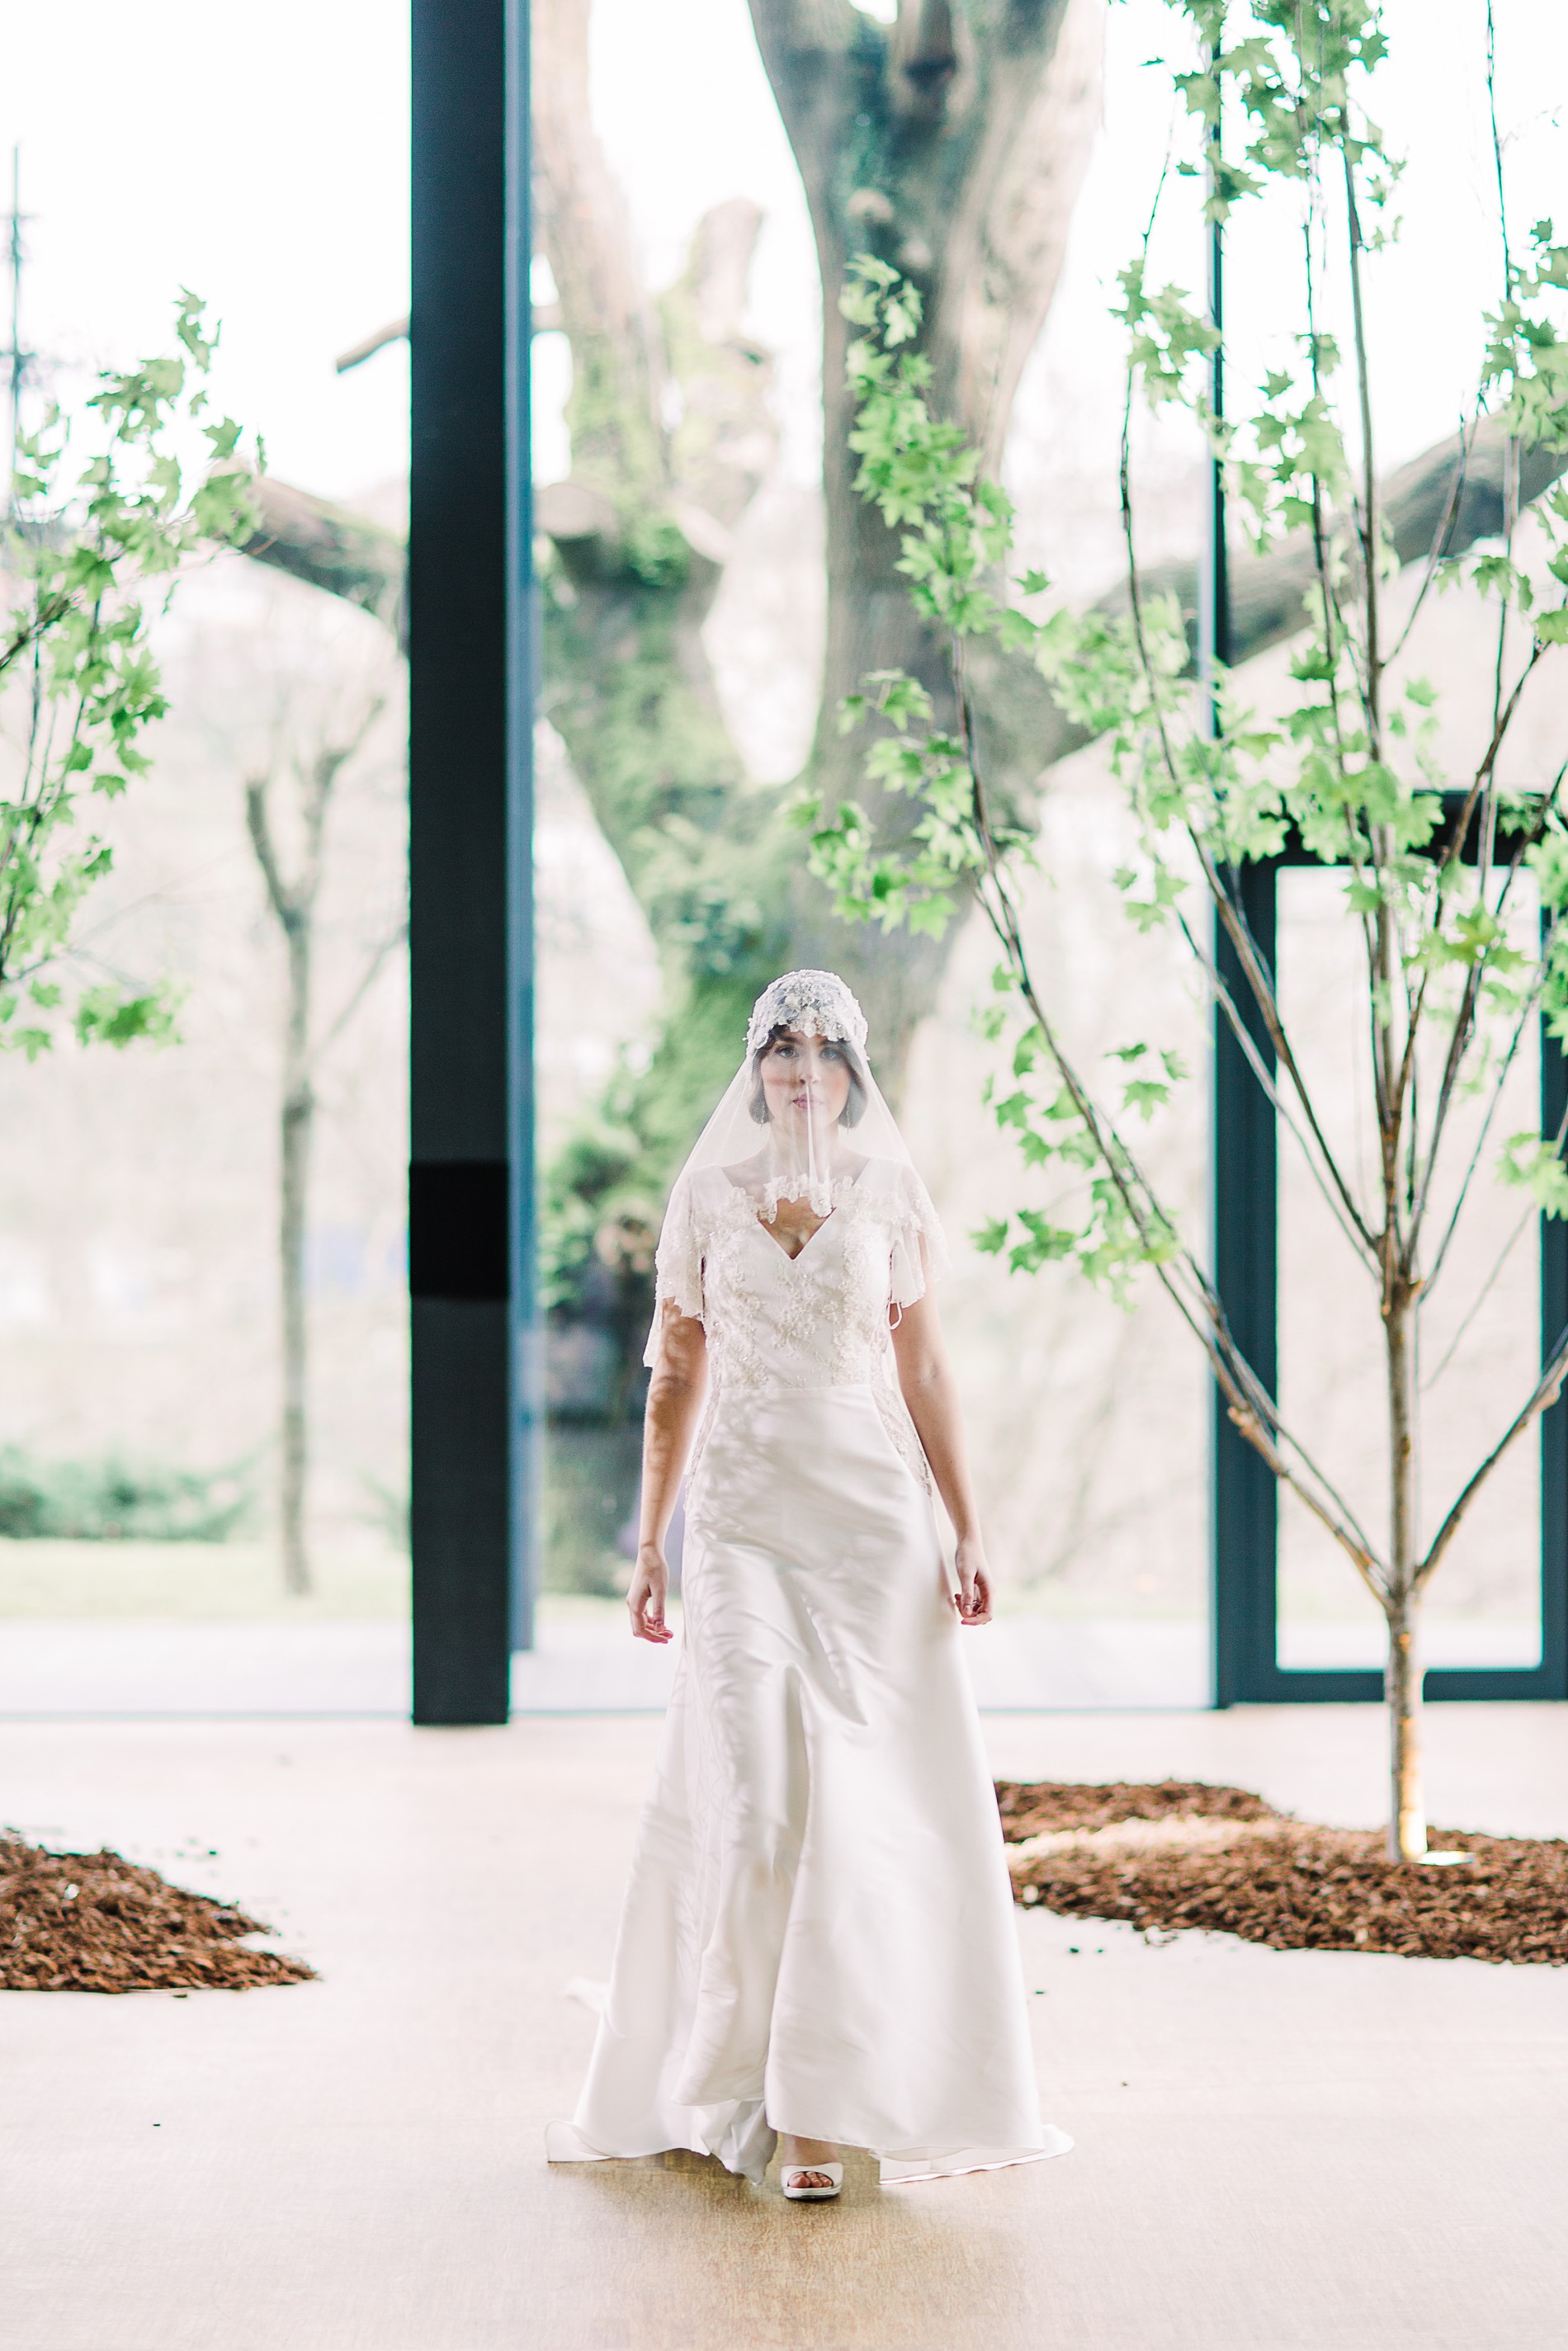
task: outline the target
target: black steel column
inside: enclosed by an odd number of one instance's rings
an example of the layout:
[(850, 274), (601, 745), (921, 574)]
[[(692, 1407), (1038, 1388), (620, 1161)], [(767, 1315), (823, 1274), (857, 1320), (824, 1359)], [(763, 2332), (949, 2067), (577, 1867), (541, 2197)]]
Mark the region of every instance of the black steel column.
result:
[(510, 1648), (533, 1647), (535, 1599), (542, 1552), (544, 1399), (543, 1334), (538, 1314), (535, 1107), (534, 740), (538, 634), (533, 548), (531, 416), (532, 261), (530, 0), (507, 0), (507, 288), (508, 799), (507, 832), (511, 1300), (511, 1555), (509, 1597)]
[[(1275, 1114), (1223, 1012), (1214, 1013), (1213, 1124), (1211, 1140), (1213, 1274), (1234, 1338), (1270, 1395), (1278, 1395), (1277, 1133)], [(1222, 1708), (1254, 1694), (1275, 1668), (1278, 1492), (1272, 1471), (1232, 1424), (1218, 1384), (1213, 1387), (1210, 1501), (1214, 1703)], [(1253, 940), (1271, 971), (1276, 959), (1274, 867), (1254, 864), (1241, 871), (1241, 898)], [(1235, 950), (1217, 924), (1216, 957), (1218, 971), (1265, 1064), (1272, 1067), (1273, 1050)]]
[(517, 465), (515, 326), (518, 200), (507, 191), (519, 78), (507, 52), (527, 10), (504, 0), (413, 0), (412, 405), (410, 593), (412, 1509), (415, 1721), (433, 1724), (501, 1722), (507, 1718), (513, 1576), (515, 1416), (511, 1259), (525, 1232), (512, 1128), (526, 1110), (528, 1049), (508, 1013), (525, 980), (508, 935), (528, 794), (517, 771), (528, 672), (517, 663), (517, 608), (528, 543)]
[[(1274, 1113), (1222, 1008), (1214, 1008), (1210, 1141), (1212, 1276), (1236, 1342), (1270, 1395), (1278, 1391), (1277, 1129)], [(1223, 1391), (1211, 1384), (1209, 1530), (1213, 1703), (1222, 1708), (1257, 1693), (1277, 1669), (1278, 1489), (1271, 1471), (1233, 1425)], [(1226, 503), (1222, 465), (1211, 460), (1198, 614), (1198, 673), (1208, 694), (1209, 729), (1219, 732), (1218, 674), (1231, 656)], [(1212, 935), (1216, 968), (1265, 1066), (1273, 1069), (1273, 1047), (1239, 959), (1216, 914)], [(1276, 963), (1275, 867), (1250, 863), (1239, 871), (1239, 899), (1252, 940), (1270, 973)], [(1207, 235), (1207, 291), (1210, 323), (1224, 337), (1223, 229), (1215, 220)], [(1224, 347), (1221, 340), (1211, 359), (1209, 395), (1216, 422), (1225, 416)], [(1217, 186), (1219, 137), (1216, 127), (1207, 184), (1211, 198)]]
[[(1278, 1393), (1278, 1141), (1275, 1111), (1254, 1076), (1226, 1013), (1214, 1008), (1210, 1154), (1212, 1276), (1235, 1341), (1270, 1395)], [(1219, 1708), (1259, 1695), (1277, 1672), (1278, 1490), (1272, 1472), (1231, 1422), (1224, 1393), (1211, 1384), (1209, 1511), (1212, 1697)], [(1231, 656), (1226, 502), (1222, 465), (1211, 460), (1199, 599), (1197, 658), (1200, 684), (1207, 689), (1209, 729), (1219, 732), (1218, 674)], [(1217, 970), (1265, 1066), (1273, 1069), (1273, 1048), (1241, 963), (1216, 914), (1211, 938)], [(1270, 973), (1276, 965), (1276, 877), (1273, 864), (1249, 864), (1240, 870), (1239, 895), (1250, 936)], [(1223, 229), (1212, 220), (1207, 240), (1207, 292), (1210, 323), (1224, 337)], [(1226, 415), (1223, 340), (1211, 355), (1209, 397), (1217, 423)], [(1217, 124), (1209, 152), (1208, 194), (1216, 193), (1219, 152)]]
[[(1211, 1110), (1211, 1225), (1213, 1277), (1236, 1342), (1271, 1395), (1277, 1387), (1277, 1136), (1274, 1112), (1254, 1077), (1226, 1014), (1214, 1008)], [(1274, 1670), (1278, 1499), (1273, 1474), (1230, 1422), (1223, 1391), (1211, 1387), (1210, 1537), (1213, 1697), (1217, 1707), (1229, 1706), (1254, 1687), (1260, 1667)], [(1219, 732), (1218, 672), (1231, 658), (1224, 470), (1211, 460), (1198, 614), (1198, 667), (1211, 732)], [(1216, 915), (1212, 940), (1218, 971), (1266, 1065), (1272, 1066), (1272, 1047), (1239, 957)], [(1276, 957), (1274, 869), (1249, 865), (1240, 874), (1240, 893), (1251, 936), (1270, 970)], [(1218, 222), (1209, 223), (1207, 284), (1210, 323), (1223, 336), (1223, 230)], [(1209, 396), (1217, 423), (1226, 414), (1223, 342), (1211, 356)]]

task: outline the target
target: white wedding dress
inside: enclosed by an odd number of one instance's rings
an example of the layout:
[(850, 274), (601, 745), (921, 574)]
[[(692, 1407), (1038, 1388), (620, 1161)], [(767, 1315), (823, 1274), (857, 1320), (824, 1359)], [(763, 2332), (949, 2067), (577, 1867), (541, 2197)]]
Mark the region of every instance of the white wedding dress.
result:
[(875, 1158), (832, 1188), (832, 1213), (793, 1260), (723, 1167), (705, 1169), (676, 1193), (661, 1252), (661, 1288), (706, 1325), (711, 1390), (688, 1471), (683, 1580), (684, 1640), (655, 1782), (642, 1820), (608, 1992), (586, 2084), (572, 2122), (550, 2127), (549, 2158), (568, 2162), (691, 2147), (759, 2179), (780, 2130), (874, 2151), (885, 2182), (998, 2166), (1064, 2152), (1071, 2141), (1040, 2124), (1009, 1876), (962, 1642), (936, 1535), (926, 1463), (894, 1378), (888, 1311), (922, 1294), (920, 1239), (936, 1217), (913, 1169)]

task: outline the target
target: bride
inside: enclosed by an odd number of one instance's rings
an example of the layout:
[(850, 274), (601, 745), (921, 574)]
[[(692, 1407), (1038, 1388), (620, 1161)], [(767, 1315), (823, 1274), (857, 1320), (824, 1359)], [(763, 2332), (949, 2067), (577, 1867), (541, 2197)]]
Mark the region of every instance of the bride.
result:
[[(1011, 2164), (1064, 2152), (1072, 2142), (1040, 2120), (1008, 1872), (958, 1631), (988, 1622), (993, 1603), (954, 1388), (927, 1286), (946, 1264), (937, 1217), (867, 1065), (864, 1014), (835, 974), (801, 970), (773, 982), (753, 1008), (744, 1062), (674, 1188), (659, 1246), (638, 1559), (627, 1602), (637, 1638), (667, 1643), (665, 1536), (685, 1473), (684, 1640), (655, 1780), (641, 1823), (605, 2008), (576, 2116), (549, 2132), (550, 2159), (575, 2162), (690, 2147), (759, 2181), (780, 2138), (781, 2186), (793, 2201), (837, 2195), (845, 2145), (877, 2154), (883, 2183)], [(957, 1538), (953, 1580), (946, 1571), (931, 1499), (934, 1482)]]

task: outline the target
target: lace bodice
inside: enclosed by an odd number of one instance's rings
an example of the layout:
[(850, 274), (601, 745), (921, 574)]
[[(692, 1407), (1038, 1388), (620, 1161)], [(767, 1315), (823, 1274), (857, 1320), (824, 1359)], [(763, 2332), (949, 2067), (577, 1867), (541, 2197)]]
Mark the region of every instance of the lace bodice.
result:
[(758, 1214), (757, 1201), (721, 1168), (705, 1170), (684, 1182), (672, 1197), (658, 1250), (658, 1297), (706, 1325), (713, 1408), (737, 1392), (869, 1384), (896, 1447), (924, 1481), (925, 1462), (896, 1384), (889, 1329), (890, 1311), (912, 1304), (925, 1290), (927, 1257), (940, 1259), (941, 1231), (928, 1196), (912, 1167), (873, 1158), (855, 1176), (832, 1186), (832, 1211), (793, 1259)]

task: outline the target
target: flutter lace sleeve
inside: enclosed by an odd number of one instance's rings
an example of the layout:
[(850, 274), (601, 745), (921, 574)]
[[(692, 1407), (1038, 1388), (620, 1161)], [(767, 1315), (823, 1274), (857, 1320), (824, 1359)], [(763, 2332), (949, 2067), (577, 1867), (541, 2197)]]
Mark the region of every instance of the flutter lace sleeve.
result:
[(904, 1309), (922, 1298), (929, 1285), (948, 1271), (949, 1259), (941, 1222), (922, 1180), (912, 1165), (899, 1166), (894, 1194), (891, 1240), (890, 1300), (894, 1308)]
[(666, 1300), (683, 1315), (699, 1321), (704, 1318), (703, 1248), (696, 1188), (690, 1177), (683, 1177), (672, 1193), (661, 1230), (655, 1259), (655, 1300), (653, 1320), (644, 1354), (644, 1364), (653, 1367)]

